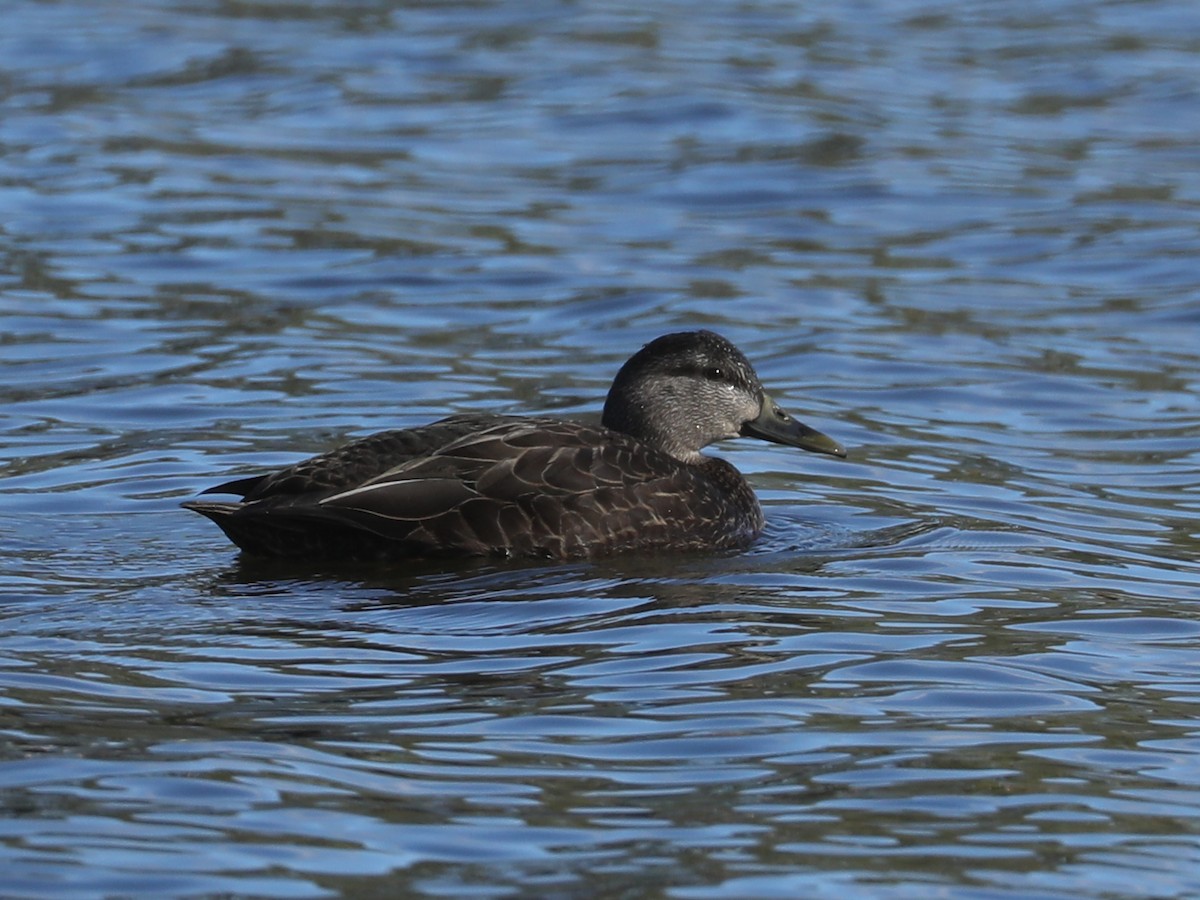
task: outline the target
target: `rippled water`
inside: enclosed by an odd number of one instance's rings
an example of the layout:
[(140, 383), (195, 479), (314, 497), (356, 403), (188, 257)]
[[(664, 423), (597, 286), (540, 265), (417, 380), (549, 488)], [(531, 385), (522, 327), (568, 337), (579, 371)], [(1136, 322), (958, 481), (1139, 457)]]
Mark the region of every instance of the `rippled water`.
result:
[[(0, 33), (0, 462), (4, 476), (0, 516), (0, 859), (6, 896), (832, 897), (1185, 897), (1200, 894), (1200, 300), (1199, 20), (1187, 2), (897, 3), (430, 4), (171, 0), (114, 6), (21, 0)], [(741, 441), (717, 449), (749, 475), (768, 507), (769, 532), (746, 554), (526, 566), (300, 567), (241, 560), (211, 525), (176, 504), (223, 477), (289, 461), (353, 435), (465, 411), (595, 410), (619, 362), (656, 333), (703, 324), (744, 347), (777, 398), (852, 450), (847, 462)]]

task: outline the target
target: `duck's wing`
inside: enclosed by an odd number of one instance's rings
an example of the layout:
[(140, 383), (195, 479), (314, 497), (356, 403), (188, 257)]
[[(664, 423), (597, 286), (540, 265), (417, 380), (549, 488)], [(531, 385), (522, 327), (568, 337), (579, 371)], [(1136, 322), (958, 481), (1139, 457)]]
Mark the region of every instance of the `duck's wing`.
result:
[[(402, 461), (356, 486), (360, 495), (376, 493), (384, 497), (395, 485), (447, 478), (466, 482), (482, 495), (511, 500), (532, 492), (554, 495), (580, 493), (605, 485), (618, 485), (629, 479), (639, 480), (653, 468), (661, 469), (668, 458), (629, 437), (598, 426), (544, 417), (496, 417), (445, 443), (432, 452)], [(633, 456), (644, 457), (641, 466), (633, 465)]]
[[(598, 427), (546, 419), (512, 419), (460, 438), (429, 456), (403, 463), (359, 486), (325, 497), (318, 504), (321, 515), (420, 553), (460, 552), (474, 554), (564, 557), (596, 554), (641, 544), (686, 543), (686, 528), (697, 523), (696, 500), (712, 496), (713, 486), (705, 468), (686, 465), (627, 436)], [(707, 527), (695, 533), (698, 544), (712, 544)]]
[(407, 462), (424, 457), (474, 432), (513, 418), (467, 414), (445, 418), (425, 426), (381, 432), (351, 442), (319, 455), (301, 461), (279, 471), (232, 480), (205, 490), (202, 494), (232, 494), (242, 497), (245, 503), (271, 498), (324, 495), (359, 485)]

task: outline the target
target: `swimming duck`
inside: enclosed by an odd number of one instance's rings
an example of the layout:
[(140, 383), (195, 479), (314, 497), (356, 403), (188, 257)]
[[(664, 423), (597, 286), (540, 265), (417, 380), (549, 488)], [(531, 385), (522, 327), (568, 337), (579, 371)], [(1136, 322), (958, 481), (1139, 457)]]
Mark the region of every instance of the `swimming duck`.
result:
[(750, 544), (765, 526), (762, 510), (748, 483), (731, 463), (699, 452), (713, 442), (744, 435), (843, 458), (847, 454), (837, 442), (791, 417), (765, 393), (749, 361), (731, 342), (710, 330), (667, 334), (647, 344), (622, 365), (607, 396), (600, 427), (557, 418), (478, 414), (455, 415), (424, 426), (373, 434), (279, 471), (227, 482), (202, 492), (241, 496), (240, 502), (193, 500), (182, 505), (212, 519), (246, 554), (285, 557), (376, 557), (483, 556), (562, 558), (597, 556), (626, 551), (740, 549)]

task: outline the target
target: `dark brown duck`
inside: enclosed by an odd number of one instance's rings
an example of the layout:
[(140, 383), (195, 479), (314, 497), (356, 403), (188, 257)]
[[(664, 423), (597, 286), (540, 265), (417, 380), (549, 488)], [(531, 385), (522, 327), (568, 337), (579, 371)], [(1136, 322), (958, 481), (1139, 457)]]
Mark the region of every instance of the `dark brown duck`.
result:
[(212, 519), (243, 552), (261, 556), (358, 558), (451, 556), (586, 557), (625, 551), (736, 549), (749, 545), (763, 529), (764, 517), (753, 491), (731, 463), (699, 453), (710, 443), (742, 435), (838, 456), (846, 453), (837, 442), (793, 419), (766, 394), (748, 360), (732, 343), (711, 331), (668, 334), (647, 344), (621, 367), (606, 398), (601, 427), (549, 417), (458, 415), (425, 426), (374, 434), (276, 472), (230, 481), (203, 492), (241, 496), (234, 502), (195, 500), (182, 505)]

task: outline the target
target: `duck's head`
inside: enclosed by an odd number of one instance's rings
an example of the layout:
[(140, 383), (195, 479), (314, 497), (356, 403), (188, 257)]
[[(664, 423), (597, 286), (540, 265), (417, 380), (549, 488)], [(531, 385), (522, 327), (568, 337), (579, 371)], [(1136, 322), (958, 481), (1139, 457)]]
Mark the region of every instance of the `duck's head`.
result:
[(686, 462), (697, 462), (700, 449), (714, 442), (738, 436), (754, 437), (811, 451), (845, 457), (845, 451), (836, 441), (792, 418), (764, 390), (748, 359), (730, 342), (716, 333), (705, 330), (667, 334), (647, 344), (625, 363), (616, 376), (604, 406), (603, 425), (631, 435)]

